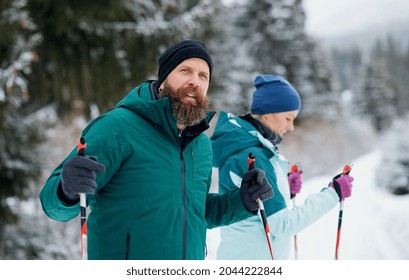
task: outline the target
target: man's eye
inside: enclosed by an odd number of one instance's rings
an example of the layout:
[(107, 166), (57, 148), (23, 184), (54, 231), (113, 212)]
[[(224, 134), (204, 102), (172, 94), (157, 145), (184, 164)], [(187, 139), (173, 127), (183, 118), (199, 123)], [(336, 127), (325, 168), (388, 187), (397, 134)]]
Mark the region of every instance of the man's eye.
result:
[(208, 80), (208, 76), (206, 74), (202, 74), (199, 76), (203, 79)]

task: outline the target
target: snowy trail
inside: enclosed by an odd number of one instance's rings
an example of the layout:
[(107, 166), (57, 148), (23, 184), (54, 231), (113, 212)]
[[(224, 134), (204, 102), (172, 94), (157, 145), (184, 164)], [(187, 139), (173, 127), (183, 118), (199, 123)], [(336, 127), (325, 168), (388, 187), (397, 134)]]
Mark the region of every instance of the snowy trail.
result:
[[(393, 195), (377, 187), (375, 175), (376, 169), (381, 159), (380, 151), (374, 151), (354, 161), (351, 173), (355, 180), (352, 196), (344, 202), (344, 207), (340, 246), (339, 259), (350, 260), (386, 260), (409, 259), (409, 246), (407, 245), (408, 235), (407, 225), (401, 223), (402, 219), (394, 218), (403, 215), (408, 218), (409, 210), (409, 198), (405, 196), (401, 197)], [(300, 259), (335, 259), (335, 249), (336, 235), (339, 207), (336, 207), (309, 228), (299, 234), (299, 253)], [(323, 177), (306, 182), (303, 187), (304, 195), (308, 195), (307, 190), (311, 192), (318, 191), (317, 186), (328, 184), (328, 178)]]
[[(350, 259), (392, 259), (396, 257), (400, 258), (396, 253), (399, 249), (397, 242), (388, 231), (392, 230), (388, 224), (394, 219), (386, 217), (391, 213), (391, 209), (389, 205), (393, 205), (396, 197), (377, 187), (374, 172), (366, 172), (366, 165), (372, 164), (367, 168), (375, 168), (374, 163), (379, 163), (380, 159), (380, 154), (375, 152), (357, 161), (355, 169), (354, 195), (347, 208), (349, 220), (345, 227), (346, 233), (344, 245), (344, 257)], [(384, 238), (390, 234), (391, 238)]]
[[(376, 150), (353, 161), (351, 175), (355, 178), (352, 196), (344, 202), (344, 206), (339, 255), (339, 260), (409, 260), (409, 226), (407, 220), (409, 216), (409, 196), (399, 196), (393, 195), (376, 186), (375, 172), (381, 160), (381, 153)], [(298, 259), (303, 260), (333, 260), (335, 256), (335, 246), (337, 231), (339, 208), (337, 206), (308, 228), (298, 234)], [(297, 197), (297, 203), (301, 203), (311, 193), (319, 192), (323, 187), (327, 185), (333, 176), (342, 171), (343, 165), (326, 176), (316, 177), (304, 182), (301, 193)], [(219, 237), (219, 229), (208, 230), (208, 259), (214, 259)]]

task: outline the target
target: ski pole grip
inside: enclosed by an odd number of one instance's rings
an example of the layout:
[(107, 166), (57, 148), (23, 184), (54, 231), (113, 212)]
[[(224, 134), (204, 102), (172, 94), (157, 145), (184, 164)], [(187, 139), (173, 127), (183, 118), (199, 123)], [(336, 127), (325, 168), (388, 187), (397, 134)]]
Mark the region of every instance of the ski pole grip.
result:
[[(247, 162), (248, 164), (248, 170), (251, 170), (255, 168), (255, 162), (256, 158), (251, 154), (253, 153), (249, 153)], [(257, 199), (258, 205), (259, 203), (259, 208), (262, 210), (264, 210), (264, 207), (263, 202), (259, 199)]]
[(346, 164), (344, 167), (342, 174), (343, 175), (349, 175), (349, 174), (352, 169), (351, 164)]
[[(85, 138), (82, 136), (81, 135), (77, 148), (77, 155), (81, 156), (85, 156), (85, 152), (86, 144)], [(80, 199), (81, 212), (81, 216), (84, 217), (86, 217), (85, 211), (86, 207), (86, 197), (84, 193), (79, 193)], [(84, 219), (86, 218), (82, 218)]]
[(248, 165), (248, 170), (251, 170), (255, 168), (255, 157), (251, 154), (253, 153), (249, 153), (248, 160), (247, 159)]
[(81, 137), (77, 147), (77, 155), (81, 156), (85, 156), (85, 152), (86, 144), (85, 139), (82, 135)]

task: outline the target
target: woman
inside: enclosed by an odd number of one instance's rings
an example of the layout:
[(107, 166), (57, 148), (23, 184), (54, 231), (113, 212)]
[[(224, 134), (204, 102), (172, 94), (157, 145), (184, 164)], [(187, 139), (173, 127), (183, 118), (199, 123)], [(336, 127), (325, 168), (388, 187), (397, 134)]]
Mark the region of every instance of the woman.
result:
[[(213, 165), (219, 169), (219, 193), (225, 193), (235, 187), (239, 187), (243, 174), (248, 170), (247, 159), (249, 153), (256, 157), (256, 166), (266, 172), (267, 179), (273, 188), (274, 194), (273, 198), (264, 202), (265, 210), (272, 237), (273, 259), (288, 259), (291, 249), (291, 240), (294, 235), (309, 226), (326, 213), (338, 205), (338, 202), (350, 196), (353, 178), (347, 174), (335, 177), (328, 187), (324, 187), (321, 192), (310, 195), (303, 204), (292, 208), (288, 207), (291, 197), (300, 191), (301, 185), (301, 170), (288, 175), (289, 169), (289, 162), (279, 153), (277, 146), (286, 132), (294, 130), (294, 121), (298, 115), (301, 108), (300, 96), (288, 81), (278, 75), (258, 75), (254, 81), (255, 90), (251, 106), (251, 113), (239, 117), (229, 113), (221, 112), (214, 132), (211, 138), (213, 153)], [(216, 259), (271, 259), (267, 244), (264, 230), (258, 217), (254, 216), (240, 222), (221, 228), (221, 240), (217, 253)]]

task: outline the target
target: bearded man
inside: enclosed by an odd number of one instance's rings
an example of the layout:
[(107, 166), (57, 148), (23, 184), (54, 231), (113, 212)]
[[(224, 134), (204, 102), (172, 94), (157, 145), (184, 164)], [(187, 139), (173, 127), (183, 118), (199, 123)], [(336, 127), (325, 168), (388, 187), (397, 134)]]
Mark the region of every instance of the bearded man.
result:
[(88, 259), (143, 259), (148, 260), (161, 259), (190, 260), (205, 259), (206, 229), (231, 224), (255, 215), (258, 207), (257, 199), (266, 200), (273, 196), (271, 185), (266, 180), (264, 171), (256, 168), (243, 175), (242, 186), (222, 195), (209, 193), (212, 171), (212, 152), (209, 138), (204, 134), (214, 113), (208, 112), (207, 93), (211, 79), (213, 63), (203, 43), (192, 40), (185, 40), (175, 44), (166, 50), (159, 59), (158, 81), (146, 81), (134, 89), (109, 112), (93, 120), (81, 133), (86, 142), (86, 156), (77, 155), (75, 148), (53, 171), (41, 191), (40, 198), (44, 212), (52, 219), (64, 222), (74, 218), (80, 213), (79, 193), (86, 193), (90, 212), (88, 219)]

